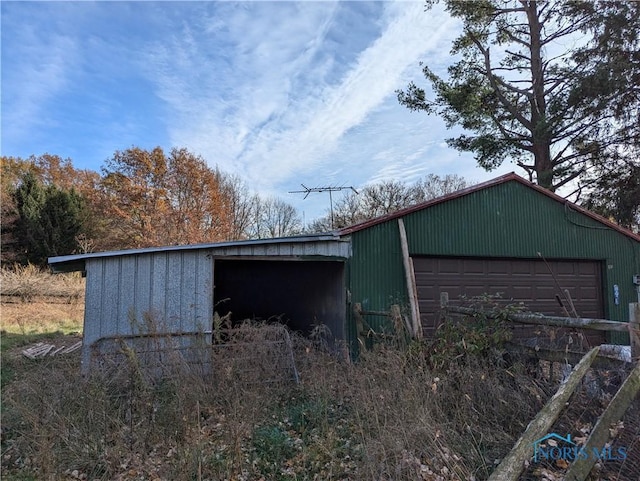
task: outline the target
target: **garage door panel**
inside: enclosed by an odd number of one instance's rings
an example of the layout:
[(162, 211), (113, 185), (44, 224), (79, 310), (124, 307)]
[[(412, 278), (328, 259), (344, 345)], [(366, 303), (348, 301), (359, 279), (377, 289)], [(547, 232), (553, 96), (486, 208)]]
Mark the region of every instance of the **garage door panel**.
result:
[(534, 290), (531, 286), (513, 285), (512, 288), (512, 294), (511, 298), (517, 301), (525, 299), (530, 299), (534, 297)]
[(506, 275), (510, 273), (510, 266), (505, 263), (492, 263), (486, 265), (484, 269), (480, 269), (480, 273), (481, 271), (486, 270), (487, 275), (493, 275), (502, 276)]
[[(564, 297), (563, 289), (568, 289), (577, 311), (582, 317), (604, 317), (604, 305), (601, 278), (601, 263), (597, 261), (573, 260), (509, 259), (471, 258), (438, 258), (416, 257), (414, 263), (420, 310), (425, 333), (430, 336), (439, 322), (439, 301), (441, 292), (447, 292), (452, 301), (463, 295), (468, 297), (500, 293), (504, 301), (523, 302), (530, 310), (549, 315), (566, 315), (555, 296)], [(519, 326), (518, 333), (533, 333), (534, 329)], [(595, 333), (595, 338), (604, 339), (600, 333)]]
[(466, 273), (471, 276), (476, 275), (485, 275), (487, 274), (486, 270), (486, 266), (485, 266), (480, 263), (473, 261), (465, 261), (463, 264), (463, 268)]
[(595, 263), (591, 264), (587, 263), (581, 263), (577, 265), (579, 266), (578, 273), (582, 275), (590, 276), (597, 275), (599, 274), (600, 266)]
[(559, 263), (554, 266), (554, 273), (557, 277), (564, 276), (575, 276), (580, 275), (580, 268), (577, 267), (577, 263)]

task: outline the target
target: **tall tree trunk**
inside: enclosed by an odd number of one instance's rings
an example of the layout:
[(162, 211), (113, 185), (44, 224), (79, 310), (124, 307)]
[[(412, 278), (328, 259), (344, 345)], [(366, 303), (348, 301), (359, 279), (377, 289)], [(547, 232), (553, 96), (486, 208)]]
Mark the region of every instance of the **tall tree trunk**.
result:
[(547, 122), (546, 101), (544, 89), (545, 81), (545, 75), (542, 57), (542, 26), (540, 22), (537, 1), (522, 0), (521, 3), (526, 11), (529, 26), (530, 38), (529, 49), (530, 47), (532, 89), (531, 95), (529, 99), (531, 111), (531, 135), (533, 146), (534, 162), (537, 184), (553, 192), (553, 179), (554, 175), (550, 149), (550, 141)]

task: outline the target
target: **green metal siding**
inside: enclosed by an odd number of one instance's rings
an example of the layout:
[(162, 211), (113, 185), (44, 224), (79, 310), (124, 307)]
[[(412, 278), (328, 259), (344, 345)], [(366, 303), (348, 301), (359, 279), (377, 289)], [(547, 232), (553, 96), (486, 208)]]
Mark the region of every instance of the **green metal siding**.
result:
[[(640, 273), (640, 243), (519, 182), (511, 181), (486, 188), (406, 215), (405, 219), (410, 255), (534, 258), (540, 253), (547, 259), (582, 259), (601, 260), (606, 267), (603, 277), (605, 312), (608, 319), (628, 321), (628, 303), (638, 301), (631, 277)], [(351, 234), (352, 246), (352, 257), (350, 261), (350, 286), (352, 302), (361, 302), (365, 310), (387, 310), (392, 303), (407, 304), (406, 287), (403, 269), (397, 219), (393, 219)], [(615, 305), (613, 299), (613, 286), (618, 284), (620, 291), (619, 305)]]

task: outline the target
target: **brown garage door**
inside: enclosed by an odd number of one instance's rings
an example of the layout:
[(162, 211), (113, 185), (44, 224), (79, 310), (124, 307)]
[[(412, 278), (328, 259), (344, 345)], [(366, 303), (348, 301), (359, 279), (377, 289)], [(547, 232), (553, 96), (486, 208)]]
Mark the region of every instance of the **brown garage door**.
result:
[[(597, 261), (571, 260), (551, 260), (547, 261), (528, 259), (455, 258), (437, 258), (415, 257), (414, 264), (420, 311), (425, 335), (432, 336), (438, 322), (440, 292), (448, 292), (450, 300), (456, 300), (460, 295), (473, 296), (501, 293), (501, 298), (525, 303), (530, 310), (550, 315), (565, 315), (556, 298), (560, 294), (557, 284), (563, 289), (568, 289), (577, 311), (581, 317), (602, 318), (604, 314), (601, 277), (601, 263)], [(604, 336), (590, 336), (595, 342), (597, 337), (603, 340)]]

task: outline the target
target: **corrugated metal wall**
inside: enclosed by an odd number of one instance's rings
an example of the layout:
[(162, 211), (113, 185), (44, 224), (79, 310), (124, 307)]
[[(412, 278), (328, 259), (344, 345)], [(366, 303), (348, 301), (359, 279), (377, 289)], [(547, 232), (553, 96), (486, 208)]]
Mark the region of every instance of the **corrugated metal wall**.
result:
[[(87, 277), (86, 286), (83, 359), (83, 368), (88, 371), (94, 344), (101, 339), (154, 332), (171, 333), (199, 332), (211, 330), (212, 325), (214, 294), (214, 258), (269, 259), (290, 259), (303, 260), (319, 258), (327, 260), (336, 259), (343, 261), (350, 255), (350, 243), (337, 239), (310, 239), (302, 241), (262, 242), (241, 242), (236, 245), (187, 246), (183, 248), (156, 249), (145, 252), (122, 252), (83, 256)], [(156, 326), (147, 325), (149, 320), (156, 322)]]
[(173, 251), (123, 256), (106, 257), (87, 260), (86, 302), (84, 329), (83, 364), (88, 366), (91, 347), (97, 340), (107, 337), (149, 332), (149, 326), (145, 326), (145, 319), (151, 318), (167, 333), (207, 330), (211, 329), (213, 310), (213, 264), (210, 253), (205, 250), (187, 251)]
[[(518, 182), (513, 181), (497, 185), (406, 215), (405, 219), (410, 255), (537, 258), (538, 251), (548, 259), (586, 259), (601, 260), (606, 267), (603, 277), (606, 316), (614, 320), (628, 320), (628, 303), (638, 301), (631, 277), (640, 272), (640, 243), (592, 219), (574, 211), (560, 203)], [(361, 302), (365, 309), (385, 310), (395, 302), (407, 303), (397, 220), (395, 219), (352, 234), (352, 257), (350, 261), (350, 286), (352, 303)], [(613, 298), (614, 285), (618, 285), (620, 294), (617, 305)]]

